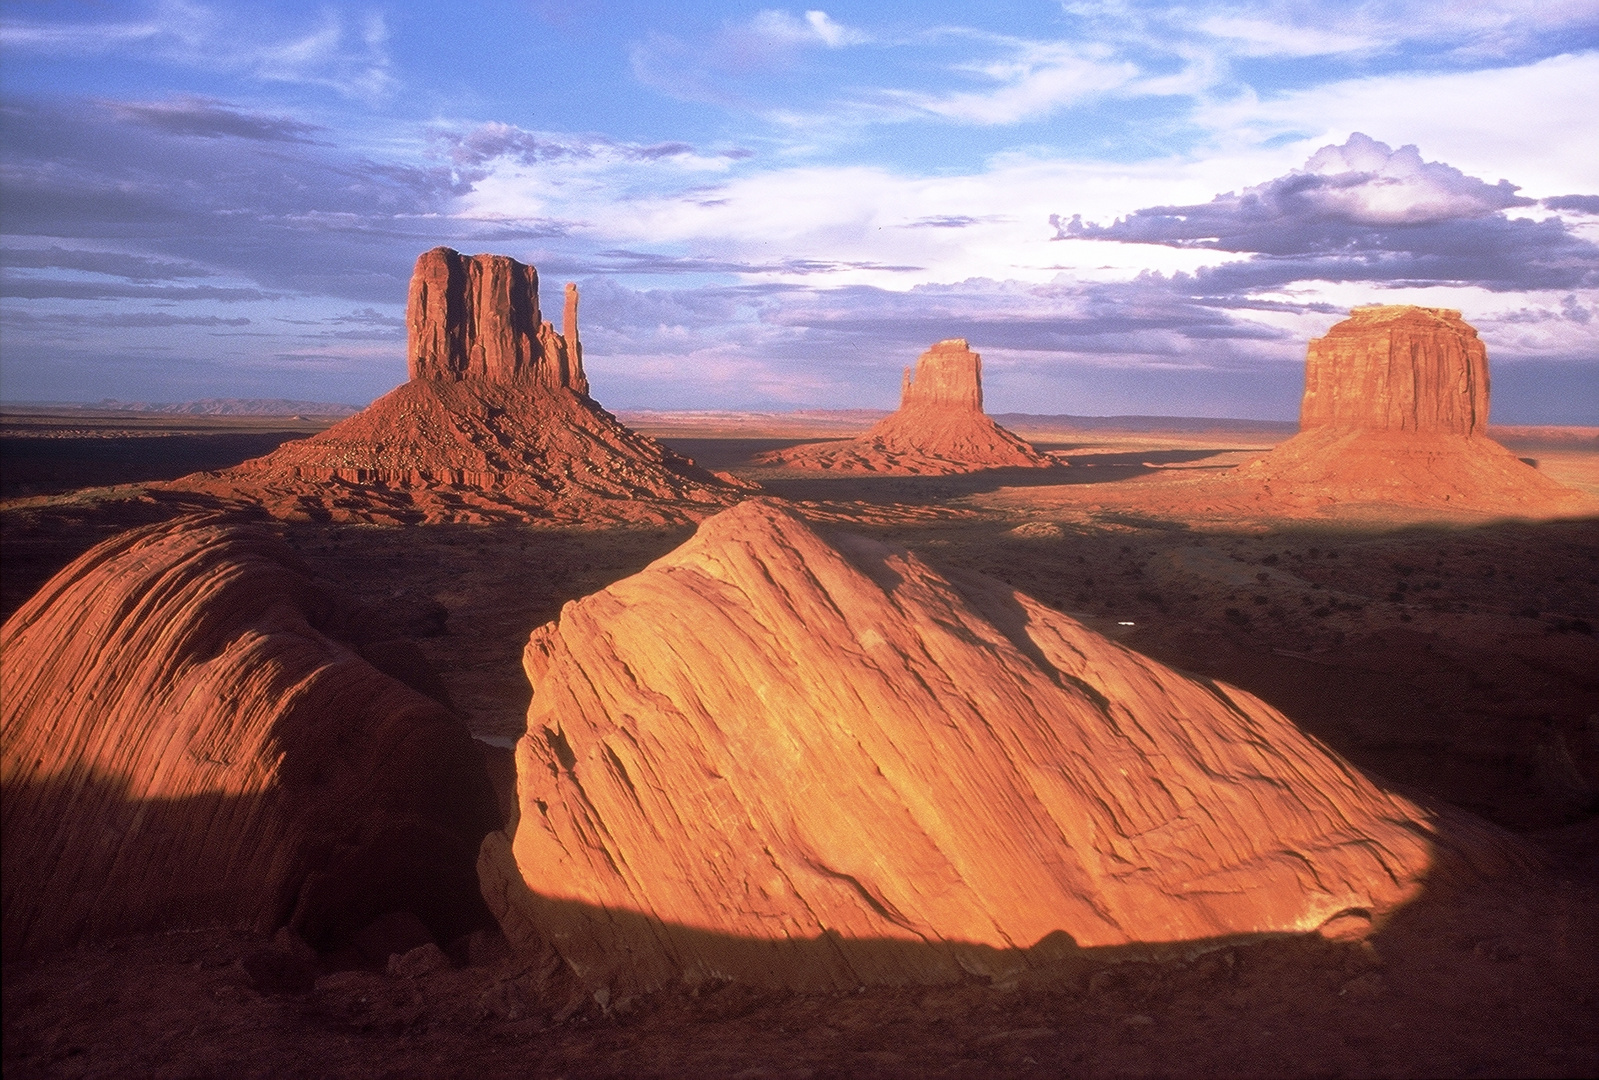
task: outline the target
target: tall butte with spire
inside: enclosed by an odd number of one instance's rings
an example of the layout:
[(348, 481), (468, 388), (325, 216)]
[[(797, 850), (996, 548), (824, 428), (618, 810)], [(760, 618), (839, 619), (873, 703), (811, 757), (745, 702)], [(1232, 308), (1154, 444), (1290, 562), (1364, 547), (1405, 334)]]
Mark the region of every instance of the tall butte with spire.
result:
[(765, 454), (756, 459), (759, 463), (829, 471), (927, 475), (965, 473), (1004, 467), (1050, 467), (1062, 464), (1002, 427), (983, 412), (980, 354), (972, 351), (964, 338), (941, 340), (919, 356), (916, 368), (903, 371), (901, 407), (861, 436), (850, 440), (805, 444)]
[(1223, 488), (1242, 481), (1255, 499), (1290, 509), (1357, 505), (1427, 507), (1475, 512), (1538, 515), (1591, 508), (1591, 500), (1543, 475), (1486, 435), (1490, 389), (1486, 346), (1457, 310), (1399, 305), (1362, 307), (1309, 344), (1299, 434), (1228, 477), (1218, 478)]
[(440, 246), (419, 256), (410, 282), (407, 315), (409, 381), (330, 429), (225, 472), (185, 477), (174, 486), (217, 492), (264, 504), (274, 513), (354, 520), (442, 521), (511, 520), (583, 523), (600, 521), (681, 522), (702, 517), (737, 499), (738, 489), (655, 441), (623, 426), (590, 397), (578, 327), (578, 289), (566, 284), (561, 333), (542, 318), (536, 269), (503, 255), (465, 255)]

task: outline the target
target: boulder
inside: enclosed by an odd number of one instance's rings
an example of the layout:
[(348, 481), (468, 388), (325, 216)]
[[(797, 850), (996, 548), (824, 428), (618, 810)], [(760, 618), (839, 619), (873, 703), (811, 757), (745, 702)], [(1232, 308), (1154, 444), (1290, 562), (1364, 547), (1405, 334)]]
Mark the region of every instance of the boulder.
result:
[(122, 933), (226, 925), (266, 931), (286, 925), (318, 948), (334, 948), (385, 912), (412, 911), (447, 941), (486, 920), (473, 870), (479, 841), (501, 819), (471, 735), (441, 703), (369, 664), (362, 651), (384, 644), (351, 604), (317, 584), (287, 545), (261, 530), (194, 517), (126, 532), (99, 545), (64, 569), (1, 627), (3, 699), (0, 703), (0, 777), (3, 781), (3, 929), (6, 954), (37, 952)]
[(994, 422), (982, 411), (981, 358), (963, 338), (940, 341), (921, 355), (914, 370), (907, 368), (902, 377), (901, 408), (859, 437), (849, 440), (805, 444), (763, 454), (755, 459), (758, 463), (824, 471), (928, 475), (964, 473), (1004, 467), (1051, 467), (1064, 464), (1041, 453), (1024, 440)]
[[(586, 982), (624, 989), (718, 978), (800, 989), (950, 982), (970, 972), (1001, 980), (1090, 948), (1139, 946), (1370, 925), (1417, 894), (1436, 863), (1440, 841), (1428, 812), (1373, 783), (1248, 692), (1176, 672), (985, 576), (938, 572), (912, 553), (857, 536), (822, 536), (780, 503), (755, 499), (706, 521), (691, 541), (638, 574), (564, 608), (559, 620), (533, 632), (523, 658), (533, 689), (527, 731), (516, 747), (520, 816), (513, 835), (489, 834), (479, 862), (486, 897), (510, 940), (528, 951), (552, 946)], [(1471, 856), (1486, 868), (1501, 857), (1490, 840)]]

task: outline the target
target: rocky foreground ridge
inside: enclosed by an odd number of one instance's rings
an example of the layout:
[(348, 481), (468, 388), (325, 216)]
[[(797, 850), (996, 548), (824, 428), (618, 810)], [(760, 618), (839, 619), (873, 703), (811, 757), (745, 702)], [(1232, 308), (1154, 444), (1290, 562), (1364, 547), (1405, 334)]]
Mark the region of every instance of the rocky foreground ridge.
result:
[(1062, 464), (996, 423), (982, 411), (981, 356), (970, 349), (966, 339), (948, 339), (935, 344), (920, 356), (914, 372), (908, 367), (903, 374), (901, 407), (862, 435), (850, 440), (805, 444), (764, 454), (754, 459), (761, 464), (834, 472), (912, 475), (945, 475), (1008, 467), (1051, 467)]
[[(634, 576), (573, 604), (530, 638), (523, 659), (533, 690), (527, 733), (516, 746), (520, 818), (512, 836), (490, 833), (479, 864), (486, 897), (510, 937), (523, 948), (551, 947), (585, 980), (619, 989), (717, 977), (801, 989), (948, 982), (973, 972), (1000, 979), (1089, 947), (1202, 940), (1266, 932), (1360, 933), (1416, 894), (1450, 848), (1426, 810), (1373, 784), (1249, 693), (1167, 669), (986, 576), (939, 574), (913, 554), (856, 536), (821, 536), (780, 503), (755, 499), (706, 521), (691, 542)], [(1466, 845), (1482, 867), (1507, 857), (1490, 837)]]
[(275, 515), (358, 521), (507, 521), (569, 523), (619, 522), (682, 523), (712, 513), (739, 497), (739, 488), (619, 422), (589, 397), (578, 330), (578, 290), (567, 285), (561, 334), (541, 317), (536, 269), (501, 255), (464, 256), (445, 247), (420, 255), (411, 282), (407, 311), (409, 380), (348, 420), (228, 471), (188, 477), (172, 485), (263, 505)]
[(8, 957), (136, 931), (227, 926), (269, 931), (287, 924), (319, 949), (337, 948), (376, 917), (400, 909), (421, 917), (442, 941), (466, 931), (483, 915), (473, 870), (478, 842), (499, 817), (480, 756), (465, 728), (438, 698), (444, 693), (413, 644), (387, 639), (346, 601), (316, 583), (288, 546), (259, 529), (192, 517), (118, 534), (69, 565), (0, 627), (0, 788), (3, 792), (4, 947)]

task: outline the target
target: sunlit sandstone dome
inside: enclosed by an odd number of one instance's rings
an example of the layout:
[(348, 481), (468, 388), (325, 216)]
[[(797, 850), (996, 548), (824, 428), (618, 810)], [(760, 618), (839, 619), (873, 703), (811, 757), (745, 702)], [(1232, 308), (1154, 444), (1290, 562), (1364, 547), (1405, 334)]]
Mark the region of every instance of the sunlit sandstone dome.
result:
[(191, 517), (126, 532), (94, 548), (56, 575), (0, 628), (0, 788), (3, 800), (4, 951), (9, 956), (124, 933), (221, 925), (269, 931), (287, 923), (319, 948), (334, 947), (388, 911), (408, 910), (446, 941), (485, 918), (474, 872), (478, 844), (499, 816), (480, 758), (465, 727), (432, 694), (443, 694), (412, 644), (384, 638), (350, 603), (317, 584), (286, 544), (256, 529)]
[(738, 489), (653, 440), (626, 428), (589, 397), (577, 324), (578, 294), (574, 284), (566, 287), (562, 333), (541, 319), (536, 269), (501, 255), (465, 256), (442, 246), (420, 255), (411, 281), (407, 312), (409, 380), (361, 412), (313, 437), (286, 444), (272, 454), (219, 474), (197, 474), (176, 484), (265, 502), (272, 512), (361, 520), (506, 520), (683, 522), (703, 517), (737, 498)]
[(932, 346), (919, 357), (914, 373), (908, 367), (903, 374), (901, 408), (861, 436), (849, 440), (806, 444), (764, 454), (755, 459), (758, 463), (838, 472), (931, 475), (963, 473), (1003, 467), (1048, 467), (1060, 464), (996, 423), (982, 411), (981, 358), (964, 339), (947, 339)]
[(1486, 436), (1490, 390), (1486, 351), (1475, 330), (1455, 310), (1409, 306), (1361, 307), (1309, 345), (1299, 434), (1228, 478), (1252, 486), (1256, 499), (1286, 505), (1368, 504), (1518, 514), (1591, 508), (1592, 501), (1546, 477)]
[[(526, 734), (516, 748), (520, 817), (513, 834), (489, 833), (479, 862), (486, 900), (521, 948), (553, 947), (585, 981), (625, 988), (715, 977), (807, 989), (952, 981), (968, 971), (1000, 978), (1083, 947), (1188, 941), (1270, 931), (1357, 932), (1418, 893), (1440, 854), (1440, 835), (1427, 812), (1373, 784), (1259, 699), (1232, 687), (1184, 675), (1122, 647), (989, 577), (938, 573), (913, 554), (856, 536), (821, 536), (778, 502), (754, 499), (704, 522), (694, 539), (638, 574), (564, 608), (559, 621), (534, 631), (523, 656), (533, 691)], [(1480, 868), (1502, 857), (1491, 837), (1466, 844)]]

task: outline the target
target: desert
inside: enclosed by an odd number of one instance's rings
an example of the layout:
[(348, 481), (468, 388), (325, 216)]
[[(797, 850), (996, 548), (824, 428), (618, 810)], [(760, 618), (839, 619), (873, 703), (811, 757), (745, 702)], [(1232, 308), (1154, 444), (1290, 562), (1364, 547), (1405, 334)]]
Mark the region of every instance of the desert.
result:
[(0, 9), (0, 1063), (6, 1080), (269, 1078), (1588, 1077), (1599, 1074), (1599, 141), (1599, 9), (1592, 3), (1310, 5), (1244, 0), (908, 5), (665, 4), (18, 0)]
[[(1371, 402), (1370, 372), (1311, 343), (1301, 434), (1284, 424), (1007, 417), (1027, 442), (982, 415), (979, 367), (963, 341), (955, 391), (923, 404), (918, 431), (939, 433), (938, 408), (1027, 448), (1019, 463), (946, 439), (936, 468), (856, 454), (853, 468), (815, 465), (894, 426), (869, 415), (639, 414), (640, 434), (593, 404), (574, 357), (576, 291), (568, 291), (567, 336), (539, 329), (532, 268), (430, 251), (413, 280), (481, 267), (503, 299), (412, 321), (412, 382), (445, 420), (432, 428), (388, 398), (349, 418), (176, 417), (104, 410), (9, 413), (5, 438), (31, 470), (5, 498), (6, 1056), (17, 1075), (222, 1069), (295, 1074), (311, 1046), (319, 1073), (741, 1074), (779, 1062), (781, 1075), (1159, 1071), (1173, 1052), (1203, 1073), (1583, 1072), (1595, 964), (1596, 866), (1599, 431), (1485, 427), (1486, 389), (1460, 422), (1440, 377), (1430, 425), (1367, 409), (1336, 425), (1317, 414), (1328, 391)], [(1444, 501), (1432, 474), (1359, 446), (1309, 479), (1281, 480), (1300, 443), (1328, 428), (1416, 442), (1435, 458), (1464, 458), (1474, 486)], [(127, 447), (158, 439), (201, 472), (129, 483)], [(419, 447), (417, 467), (313, 472), (306, 462), (381, 457), (391, 445)], [(497, 439), (516, 468), (472, 469), (477, 442), (447, 434), (460, 415)], [(1393, 321), (1459, 315), (1358, 310), (1329, 339)], [(1434, 345), (1405, 353), (1469, 374), (1470, 352)]]

